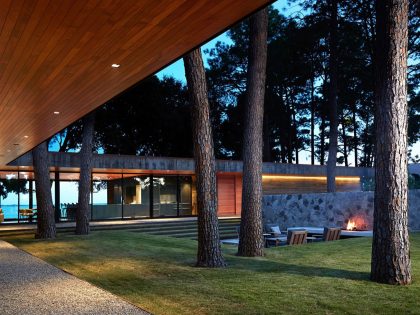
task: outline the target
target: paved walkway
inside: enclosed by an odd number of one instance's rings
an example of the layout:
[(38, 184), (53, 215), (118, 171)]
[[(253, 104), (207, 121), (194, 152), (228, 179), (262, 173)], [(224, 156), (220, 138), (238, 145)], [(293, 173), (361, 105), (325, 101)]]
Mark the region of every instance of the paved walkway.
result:
[(0, 241), (0, 311), (1, 315), (10, 314), (29, 314), (34, 315), (45, 314), (143, 314), (147, 313), (110, 293), (77, 278), (19, 249), (4, 241)]

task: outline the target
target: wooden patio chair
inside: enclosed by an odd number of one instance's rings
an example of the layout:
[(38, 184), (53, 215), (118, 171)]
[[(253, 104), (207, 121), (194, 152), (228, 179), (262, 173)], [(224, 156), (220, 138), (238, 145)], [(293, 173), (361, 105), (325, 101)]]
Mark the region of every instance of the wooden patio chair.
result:
[(300, 230), (290, 230), (288, 231), (287, 240), (287, 245), (298, 245), (306, 243), (307, 233), (307, 232), (305, 229), (304, 231)]
[(341, 235), (341, 228), (332, 228), (324, 227), (323, 237), (323, 241), (332, 241), (339, 240)]

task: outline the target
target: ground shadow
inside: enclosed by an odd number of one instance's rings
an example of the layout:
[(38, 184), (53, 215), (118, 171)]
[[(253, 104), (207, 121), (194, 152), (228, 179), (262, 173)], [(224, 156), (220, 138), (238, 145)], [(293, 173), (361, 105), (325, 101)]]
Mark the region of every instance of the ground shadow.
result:
[[(362, 271), (350, 270), (331, 267), (327, 267), (318, 265), (305, 265), (289, 263), (278, 261), (270, 260), (263, 258), (248, 258), (233, 256), (228, 259), (231, 268), (246, 270), (256, 272), (268, 273), (275, 272), (286, 274), (291, 274), (312, 277), (319, 277), (338, 278), (352, 280), (358, 280), (369, 281), (371, 273)], [(319, 264), (322, 264), (321, 260)]]

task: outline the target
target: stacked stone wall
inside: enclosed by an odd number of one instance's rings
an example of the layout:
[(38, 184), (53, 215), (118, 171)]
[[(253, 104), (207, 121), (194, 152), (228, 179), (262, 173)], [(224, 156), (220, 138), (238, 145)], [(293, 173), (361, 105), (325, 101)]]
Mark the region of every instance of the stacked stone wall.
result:
[[(350, 219), (356, 221), (357, 228), (371, 230), (373, 226), (374, 192), (340, 192), (338, 193), (294, 194), (280, 195), (267, 195), (263, 197), (263, 219), (265, 224), (278, 224), (282, 230), (293, 226), (314, 226), (318, 227), (327, 226), (337, 226), (345, 228)], [(420, 190), (409, 190), (409, 230), (420, 230)]]

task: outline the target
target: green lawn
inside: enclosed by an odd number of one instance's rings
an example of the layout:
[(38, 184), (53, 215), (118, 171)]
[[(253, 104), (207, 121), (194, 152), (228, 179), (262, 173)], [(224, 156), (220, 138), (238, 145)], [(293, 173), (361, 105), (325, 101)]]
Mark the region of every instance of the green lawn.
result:
[(411, 251), (414, 279), (412, 286), (398, 287), (373, 283), (369, 279), (371, 238), (341, 240), (336, 242), (309, 244), (304, 246), (267, 248), (265, 258), (243, 258), (235, 256), (235, 247), (225, 246), (223, 251), (230, 267), (216, 270), (194, 267), (196, 245), (195, 241), (148, 235), (130, 232), (108, 231), (94, 233), (88, 237), (62, 236), (54, 241), (38, 241), (30, 239), (9, 239), (10, 242), (66, 271), (122, 297), (155, 314), (380, 314), (420, 314), (420, 285), (416, 278), (420, 273), (420, 234), (411, 235)]

